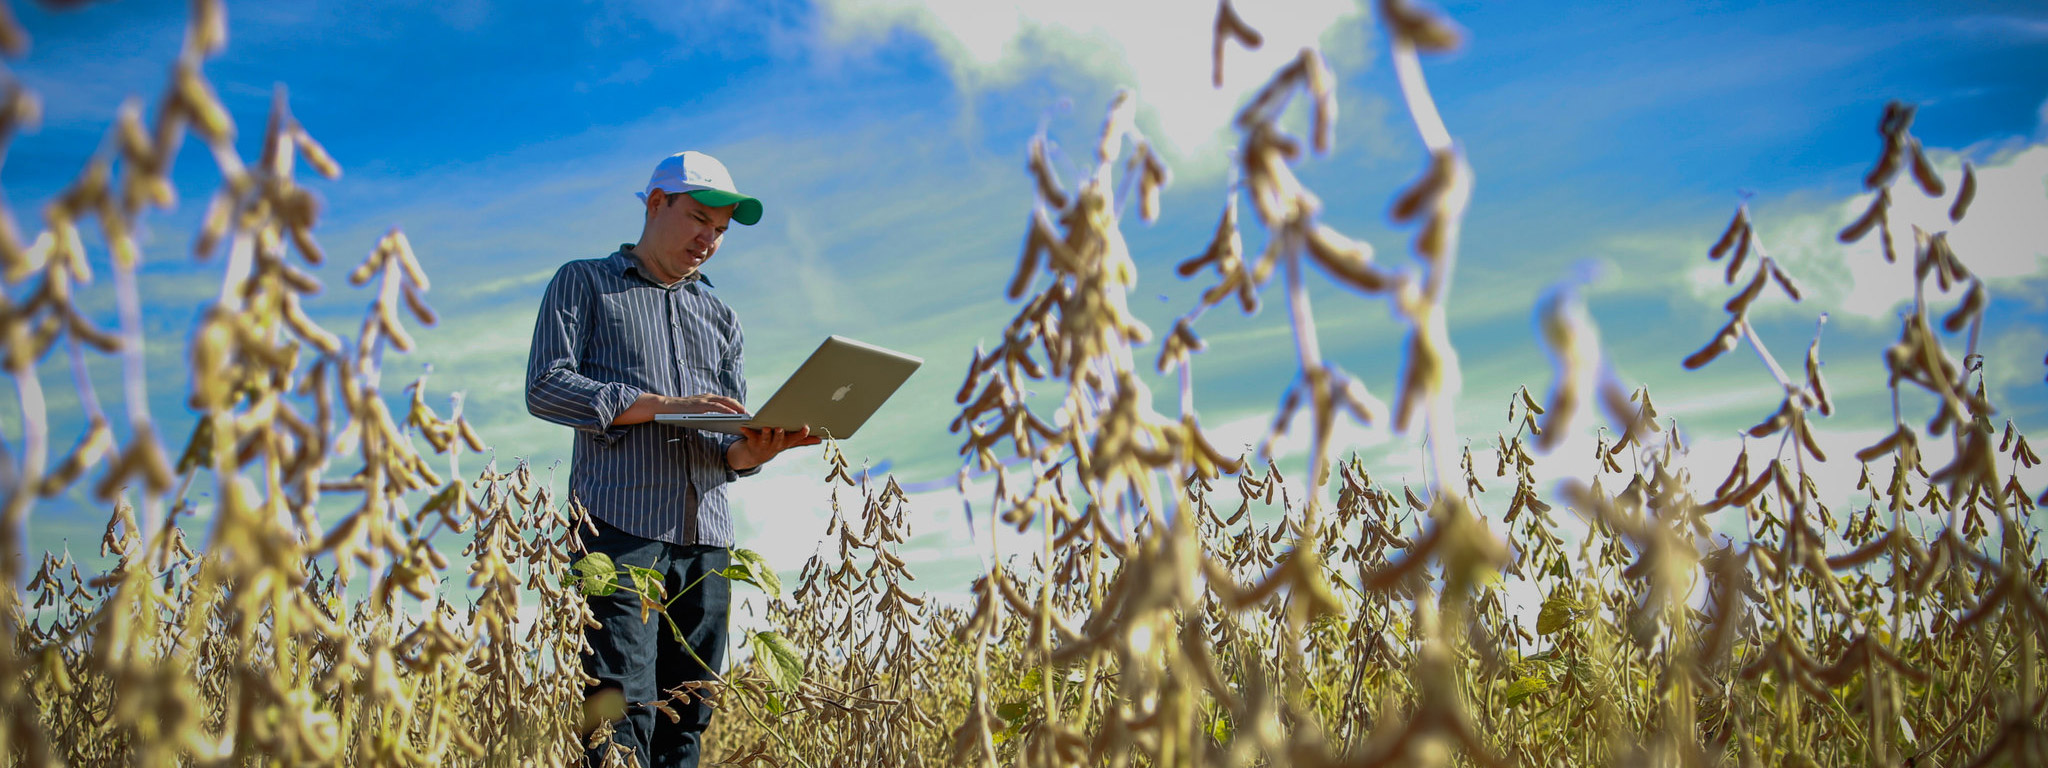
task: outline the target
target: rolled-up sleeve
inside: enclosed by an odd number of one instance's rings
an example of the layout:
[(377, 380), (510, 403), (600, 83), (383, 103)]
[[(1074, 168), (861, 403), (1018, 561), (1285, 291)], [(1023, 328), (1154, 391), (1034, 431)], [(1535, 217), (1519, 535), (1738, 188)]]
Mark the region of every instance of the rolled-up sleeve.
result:
[(587, 335), (584, 326), (592, 288), (571, 264), (558, 271), (546, 289), (536, 322), (530, 350), (526, 386), (526, 401), (529, 412), (538, 418), (598, 435), (608, 444), (625, 435), (628, 427), (613, 425), (615, 418), (637, 401), (644, 390), (626, 384), (599, 382), (578, 372)]
[(744, 470), (737, 470), (732, 467), (727, 459), (731, 446), (744, 441), (744, 437), (739, 435), (726, 435), (721, 437), (719, 454), (728, 481), (735, 480), (739, 477), (750, 476), (756, 474), (760, 471), (760, 465)]
[[(732, 384), (735, 390), (735, 398), (744, 404), (747, 397), (747, 382), (744, 371), (744, 331), (735, 317), (733, 324), (733, 335), (728, 355), (734, 375)], [(727, 457), (731, 447), (735, 444), (743, 441), (744, 437), (740, 435), (722, 435), (720, 441), (719, 460), (729, 482), (738, 478), (758, 474), (761, 470), (760, 465), (744, 470), (736, 470), (732, 468)]]

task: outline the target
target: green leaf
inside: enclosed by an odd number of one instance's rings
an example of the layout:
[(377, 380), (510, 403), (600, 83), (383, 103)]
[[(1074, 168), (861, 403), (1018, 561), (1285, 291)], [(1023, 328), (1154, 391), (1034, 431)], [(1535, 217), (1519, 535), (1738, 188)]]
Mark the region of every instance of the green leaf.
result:
[(1517, 706), (1534, 694), (1551, 688), (1551, 682), (1547, 679), (1539, 677), (1522, 677), (1509, 685), (1505, 693), (1505, 703), (1511, 707)]
[[(1046, 668), (1042, 666), (1034, 666), (1021, 673), (1014, 687), (1018, 690), (1035, 694), (1042, 692), (1047, 679)], [(1063, 690), (1057, 684), (1062, 682), (1078, 684), (1085, 680), (1085, 673), (1080, 669), (1060, 667), (1055, 666), (1051, 671), (1050, 678), (1056, 685), (1055, 690)]]
[(1001, 705), (996, 710), (997, 715), (1010, 725), (1005, 730), (1014, 730), (1017, 724), (1030, 715), (1034, 704), (1029, 700), (1018, 700)]
[(666, 593), (663, 576), (660, 571), (650, 568), (631, 565), (627, 565), (622, 568), (627, 572), (633, 585), (633, 589), (640, 594), (658, 602), (666, 600)]
[(1566, 665), (1554, 648), (1530, 655), (1513, 662), (1510, 666), (1511, 673), (1521, 675), (1541, 675), (1547, 679), (1552, 678), (1565, 669)]
[(1034, 693), (1041, 692), (1043, 688), (1044, 676), (1042, 667), (1032, 667), (1020, 676), (1016, 688), (1023, 691)]
[(802, 656), (784, 637), (773, 631), (762, 631), (751, 636), (747, 642), (769, 676), (780, 688), (794, 690), (806, 671)]
[(743, 556), (751, 559), (757, 581), (756, 586), (760, 588), (772, 598), (779, 599), (782, 594), (782, 584), (778, 575), (770, 563), (764, 558), (751, 550), (741, 549), (737, 551)]
[(574, 563), (573, 568), (579, 576), (578, 585), (583, 593), (590, 596), (608, 596), (616, 592), (618, 585), (618, 576), (616, 568), (610, 557), (602, 553), (590, 553)]
[(733, 581), (738, 582), (752, 584), (758, 587), (759, 585), (755, 582), (754, 575), (750, 568), (743, 564), (734, 564), (718, 571), (720, 575)]
[(1576, 600), (1566, 589), (1559, 589), (1545, 599), (1538, 617), (1536, 629), (1539, 635), (1551, 635), (1563, 630), (1577, 619), (1581, 613), (1581, 609)]
[(752, 550), (734, 547), (731, 551), (732, 564), (719, 572), (731, 580), (750, 584), (766, 593), (772, 598), (777, 599), (781, 597), (782, 586), (779, 577), (763, 557)]

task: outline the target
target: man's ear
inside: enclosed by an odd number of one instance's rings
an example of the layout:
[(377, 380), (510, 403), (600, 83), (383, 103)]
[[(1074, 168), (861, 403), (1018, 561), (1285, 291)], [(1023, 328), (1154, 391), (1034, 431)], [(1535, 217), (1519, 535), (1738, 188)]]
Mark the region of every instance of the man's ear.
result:
[(645, 215), (650, 219), (656, 215), (659, 209), (669, 194), (663, 190), (656, 188), (648, 193), (645, 202), (646, 208)]

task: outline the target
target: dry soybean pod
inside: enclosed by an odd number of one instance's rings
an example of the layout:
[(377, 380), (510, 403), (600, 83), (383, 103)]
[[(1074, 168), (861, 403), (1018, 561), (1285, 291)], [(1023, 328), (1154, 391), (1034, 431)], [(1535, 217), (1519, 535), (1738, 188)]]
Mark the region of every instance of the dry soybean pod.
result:
[(1228, 0), (1220, 3), (1214, 27), (1212, 57), (1212, 84), (1219, 89), (1223, 84), (1223, 60), (1226, 40), (1235, 40), (1249, 50), (1257, 50), (1263, 43), (1262, 35), (1243, 21), (1236, 12)]
[(1950, 333), (1960, 332), (1970, 321), (1980, 315), (1986, 303), (1986, 290), (1982, 280), (1973, 278), (1970, 286), (1958, 307), (1944, 318), (1943, 327)]
[(1899, 169), (1899, 162), (1903, 149), (1895, 133), (1887, 132), (1884, 137), (1884, 146), (1878, 161), (1864, 178), (1863, 182), (1866, 189), (1878, 189), (1887, 186)]
[(1769, 259), (1765, 257), (1761, 268), (1756, 271), (1754, 276), (1741, 292), (1724, 304), (1724, 311), (1731, 313), (1743, 313), (1752, 301), (1758, 297), (1769, 280)]
[(1739, 238), (1746, 237), (1749, 225), (1746, 205), (1740, 206), (1722, 235), (1710, 249), (1709, 253), (1710, 259), (1717, 260), (1726, 254), (1735, 244)]
[(1726, 267), (1724, 275), (1724, 283), (1732, 284), (1742, 268), (1751, 249), (1751, 243), (1756, 236), (1752, 228), (1744, 227), (1744, 236), (1739, 238), (1735, 247), (1733, 256)]
[(1809, 388), (1813, 395), (1823, 416), (1833, 415), (1833, 407), (1820, 368), (1818, 353), (1818, 338), (1810, 345), (1806, 360), (1806, 369)]
[(1946, 187), (1926, 155), (1920, 141), (1916, 137), (1909, 140), (1908, 145), (1911, 157), (1911, 170), (1914, 180), (1926, 195), (1937, 198), (1945, 195)]
[(1765, 263), (1772, 279), (1780, 286), (1793, 301), (1802, 301), (1803, 293), (1797, 282), (1774, 261), (1766, 258)]
[(1838, 241), (1845, 243), (1853, 243), (1865, 236), (1872, 228), (1881, 224), (1886, 215), (1890, 202), (1888, 190), (1879, 190), (1866, 211), (1838, 234)]
[(1959, 222), (1964, 216), (1975, 195), (1977, 185), (1973, 166), (1967, 159), (1963, 164), (1963, 176), (1955, 199), (1948, 212), (1948, 216), (1952, 223)]
[(1738, 325), (1742, 319), (1736, 318), (1723, 328), (1710, 343), (1683, 360), (1683, 366), (1689, 370), (1700, 368), (1736, 346), (1738, 339)]

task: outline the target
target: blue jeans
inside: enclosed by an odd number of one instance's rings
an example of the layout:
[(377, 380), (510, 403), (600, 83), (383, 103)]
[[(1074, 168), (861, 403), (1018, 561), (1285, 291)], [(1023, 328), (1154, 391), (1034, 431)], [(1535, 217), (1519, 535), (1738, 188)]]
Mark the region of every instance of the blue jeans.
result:
[[(611, 595), (586, 597), (599, 627), (584, 630), (591, 652), (583, 658), (585, 672), (600, 682), (586, 690), (586, 697), (606, 688), (621, 690), (627, 705), (625, 716), (613, 723), (613, 742), (629, 748), (644, 768), (695, 768), (701, 753), (701, 737), (713, 714), (709, 705), (686, 693), (687, 705), (672, 700), (669, 691), (686, 682), (708, 680), (724, 666), (731, 598), (731, 581), (716, 573), (730, 565), (730, 550), (719, 547), (675, 544), (639, 538), (593, 518), (598, 533), (584, 542), (587, 552), (607, 554), (621, 569), (620, 590)], [(655, 610), (642, 621), (639, 596), (626, 590), (634, 583), (622, 570), (626, 564), (660, 571), (670, 601), (666, 613), (674, 628)], [(667, 699), (682, 719), (675, 723), (647, 703)], [(592, 749), (586, 756), (587, 765), (600, 765), (602, 754)], [(712, 667), (708, 671), (697, 657)]]

